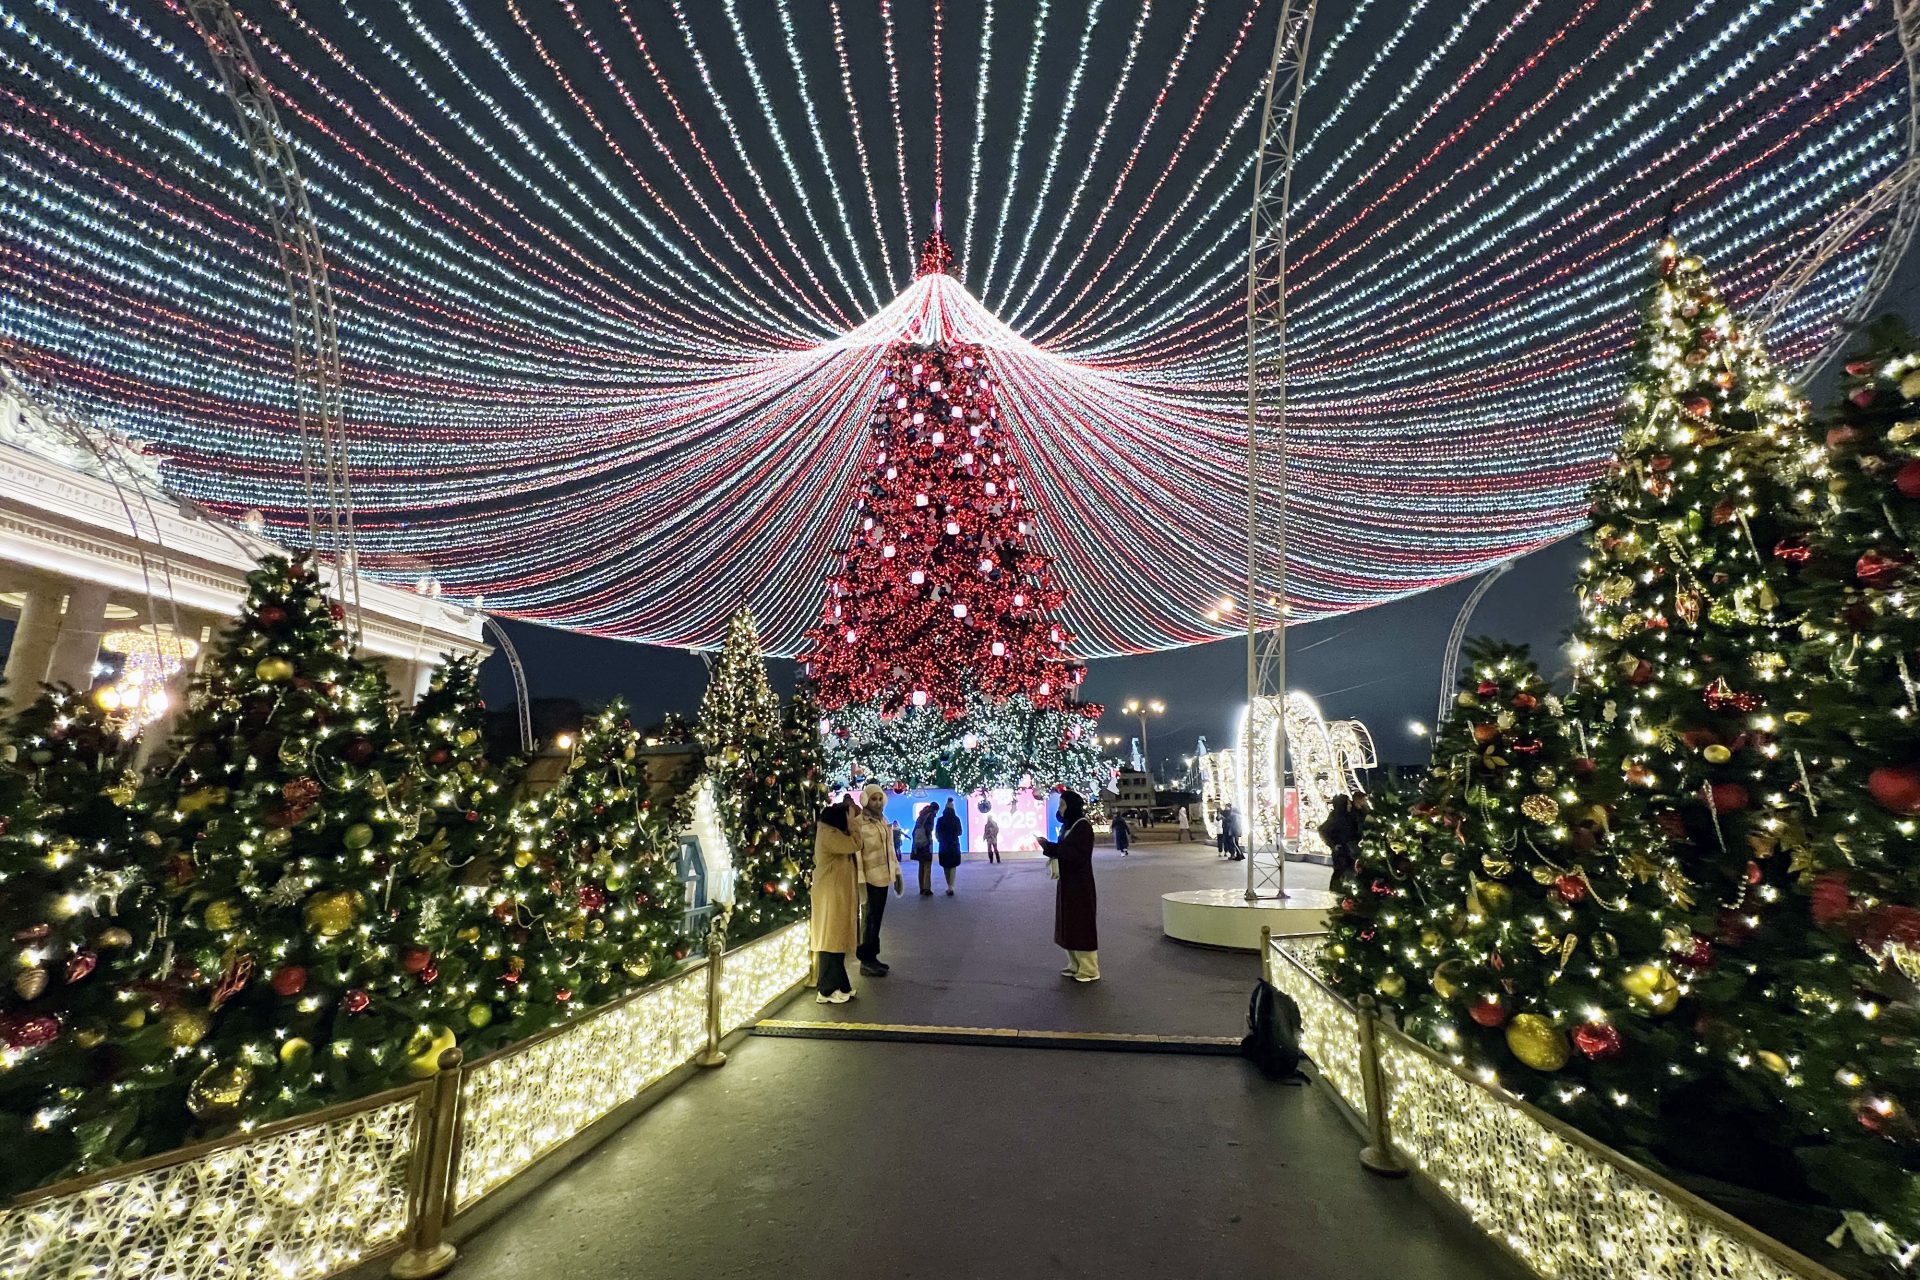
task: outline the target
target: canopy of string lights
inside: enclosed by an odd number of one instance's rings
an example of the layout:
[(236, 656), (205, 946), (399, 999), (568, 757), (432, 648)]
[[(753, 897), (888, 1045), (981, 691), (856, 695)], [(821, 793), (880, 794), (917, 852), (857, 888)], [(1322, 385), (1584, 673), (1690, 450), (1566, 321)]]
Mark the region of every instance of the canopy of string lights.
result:
[[(665, 644), (715, 646), (736, 606), (752, 603), (772, 651), (792, 653), (817, 612), (831, 548), (846, 543), (884, 345), (927, 321), (990, 350), (1042, 548), (1054, 556), (1082, 658), (1178, 646), (1233, 633), (1245, 562), (1245, 278), (1252, 175), (1278, 4), (1270, 0), (813, 0), (503, 0), (255, 0), (239, 10), (306, 176), (339, 299), (360, 565), (553, 625)], [(1612, 441), (1611, 412), (1652, 245), (1666, 226), (1711, 263), (1736, 305), (1753, 305), (1803, 245), (1910, 153), (1909, 77), (1889, 4), (1863, 0), (1323, 0), (1300, 126), (1291, 235), (1289, 590), (1296, 620), (1360, 608), (1469, 575), (1569, 531)], [(150, 442), (183, 494), (300, 536), (305, 521), (284, 292), (261, 192), (229, 102), (179, 1), (0, 0), (0, 327), (104, 424)], [(1863, 229), (1799, 295), (1770, 337), (1787, 366), (1821, 349), (1894, 240), (1891, 217)], [(915, 280), (915, 250), (942, 209), (954, 274)]]

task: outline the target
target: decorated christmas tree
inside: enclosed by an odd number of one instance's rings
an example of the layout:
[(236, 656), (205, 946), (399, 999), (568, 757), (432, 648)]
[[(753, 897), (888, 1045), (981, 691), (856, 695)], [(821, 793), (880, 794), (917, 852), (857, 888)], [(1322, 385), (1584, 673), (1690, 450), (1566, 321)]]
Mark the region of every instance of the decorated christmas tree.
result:
[(1846, 364), (1837, 407), (1812, 426), (1806, 454), (1817, 461), (1809, 485), (1821, 517), (1805, 538), (1786, 544), (1800, 568), (1784, 594), (1799, 633), (1786, 647), (1790, 672), (1777, 744), (1806, 787), (1795, 815), (1807, 838), (1790, 849), (1780, 893), (1738, 950), (1755, 968), (1742, 982), (1702, 992), (1709, 998), (1746, 997), (1752, 1005), (1721, 1015), (1728, 1040), (1785, 1067), (1759, 1079), (1798, 1118), (1800, 1160), (1817, 1186), (1838, 1204), (1873, 1209), (1853, 1224), (1867, 1247), (1920, 1237), (1920, 1042), (1912, 984), (1920, 978), (1920, 712), (1914, 680), (1920, 649), (1915, 553), (1920, 531), (1920, 349), (1902, 324), (1883, 321), (1871, 330)]
[[(1657, 1013), (1671, 1013), (1687, 1056), (1680, 1069), (1709, 1083), (1667, 1111), (1661, 1152), (1681, 1165), (1799, 1199), (1825, 1198), (1839, 1209), (1869, 1209), (1920, 1228), (1911, 1161), (1912, 1040), (1902, 1069), (1881, 1066), (1905, 1012), (1876, 1004), (1844, 942), (1820, 918), (1846, 910), (1843, 892), (1809, 874), (1838, 855), (1809, 838), (1818, 797), (1808, 791), (1805, 754), (1783, 746), (1788, 716), (1807, 716), (1805, 681), (1823, 677), (1796, 664), (1801, 622), (1787, 602), (1804, 596), (1815, 556), (1817, 455), (1808, 457), (1805, 408), (1719, 298), (1700, 263), (1665, 244), (1625, 408), (1620, 459), (1597, 487), (1576, 654), (1581, 702), (1594, 710), (1598, 768), (1626, 784), (1613, 823), (1624, 864), (1673, 862), (1694, 899), (1668, 926), (1665, 956), (1622, 974), (1621, 983)], [(1837, 614), (1806, 619), (1819, 631)]]
[(9, 984), (0, 991), (0, 1139), (9, 1157), (0, 1163), (0, 1194), (22, 1190), (55, 1175), (81, 1173), (136, 1153), (156, 1068), (171, 1055), (162, 1035), (142, 1030), (159, 916), (136, 838), (133, 778), (125, 772), (132, 748), (96, 706), (69, 688), (50, 689), (25, 709), (10, 726), (7, 763), (0, 764), (0, 955)]
[(547, 911), (546, 883), (530, 863), (515, 861), (511, 775), (487, 759), (478, 657), (449, 656), (431, 678), (428, 690), (411, 709), (404, 727), (418, 780), (413, 791), (420, 814), (421, 848), (414, 864), (414, 888), (398, 926), (413, 942), (401, 954), (399, 972), (425, 979), (435, 1010), (432, 1021), (456, 1030), (470, 1054), (545, 1026), (524, 1024), (525, 1003), (501, 977), (533, 939), (533, 927)]
[(552, 1005), (575, 1012), (605, 1001), (644, 980), (664, 974), (690, 953), (695, 941), (687, 935), (684, 889), (676, 868), (679, 838), (690, 814), (691, 778), (682, 775), (663, 787), (657, 804), (639, 734), (622, 704), (616, 701), (586, 721), (574, 744), (567, 774), (538, 804), (538, 816), (523, 821), (513, 855), (545, 876), (550, 909), (540, 922), (545, 940), (502, 980), (533, 1007), (530, 1016), (541, 1018)]
[(710, 752), (724, 756), (729, 749), (738, 749), (751, 738), (766, 738), (778, 732), (781, 708), (770, 683), (756, 621), (750, 609), (744, 606), (732, 616), (719, 658), (710, 672), (708, 684), (702, 698), (695, 731), (696, 738)]
[[(1012, 438), (1003, 420), (988, 351), (978, 344), (943, 336), (934, 342), (893, 342), (882, 355), (861, 503), (856, 513), (853, 543), (837, 553), (821, 618), (807, 636), (804, 657), (819, 698), (850, 758), (865, 766), (870, 745), (902, 782), (932, 782), (983, 741), (1007, 735), (995, 720), (1051, 713), (1039, 733), (1065, 741), (1064, 721), (1091, 720), (1098, 711), (1073, 702), (1085, 670), (1068, 656), (1073, 638), (1056, 618), (1065, 598), (1046, 555), (1036, 548)], [(951, 256), (937, 229), (922, 252), (921, 274), (946, 271)], [(991, 771), (993, 785), (1017, 785), (1011, 756)]]
[(409, 775), (406, 753), (394, 730), (389, 689), (379, 670), (350, 656), (340, 617), (307, 561), (273, 558), (249, 575), (247, 599), (196, 682), (196, 697), (176, 736), (174, 765), (143, 797), (151, 830), (164, 856), (166, 890), (172, 899), (172, 963), (164, 1019), (168, 1035), (195, 1070), (185, 1105), (202, 1127), (288, 1114), (325, 1097), (431, 1069), (431, 1041), (451, 1045), (451, 1033), (422, 1027), (430, 1007), (431, 967), (398, 976), (405, 958), (421, 946), (395, 922), (419, 920), (408, 904), (420, 820), (403, 793)]

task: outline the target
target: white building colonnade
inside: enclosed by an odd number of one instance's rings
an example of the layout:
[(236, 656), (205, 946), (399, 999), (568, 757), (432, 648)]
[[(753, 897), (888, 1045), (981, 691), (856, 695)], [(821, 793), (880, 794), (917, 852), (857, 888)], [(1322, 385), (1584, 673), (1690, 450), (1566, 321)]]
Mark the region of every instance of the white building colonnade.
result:
[[(5, 694), (17, 708), (32, 698), (44, 682), (89, 689), (101, 672), (102, 644), (122, 646), (127, 661), (147, 660), (172, 669), (170, 706), (177, 708), (188, 675), (245, 599), (245, 578), (261, 557), (289, 550), (163, 492), (149, 461), (129, 452), (91, 453), (48, 422), (32, 405), (0, 388), (0, 617), (14, 620), (14, 635), (4, 663)], [(484, 654), (483, 614), (432, 595), (362, 578), (358, 585), (362, 656), (383, 663), (396, 693), (409, 703), (420, 695), (445, 654)]]

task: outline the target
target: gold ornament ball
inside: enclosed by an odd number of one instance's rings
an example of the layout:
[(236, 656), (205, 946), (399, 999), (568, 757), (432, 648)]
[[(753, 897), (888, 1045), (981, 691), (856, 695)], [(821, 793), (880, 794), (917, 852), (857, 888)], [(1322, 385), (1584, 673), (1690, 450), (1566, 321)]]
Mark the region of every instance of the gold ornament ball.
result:
[(1431, 951), (1439, 949), (1443, 945), (1444, 937), (1438, 930), (1428, 928), (1422, 930), (1419, 935), (1419, 941), (1422, 948)]
[(279, 1045), (278, 1058), (283, 1067), (291, 1071), (304, 1070), (311, 1062), (313, 1054), (313, 1046), (309, 1041), (301, 1037), (291, 1037)]
[(535, 855), (529, 850), (521, 849), (514, 854), (513, 861), (516, 867), (524, 868), (532, 864)]
[(1443, 1000), (1452, 1000), (1460, 991), (1460, 981), (1465, 971), (1465, 964), (1461, 959), (1456, 958), (1445, 961), (1434, 970), (1431, 979), (1431, 987)]
[(237, 904), (228, 898), (211, 902), (205, 909), (204, 917), (206, 926), (211, 929), (224, 932), (231, 929), (238, 921), (239, 911)]
[(1908, 399), (1920, 399), (1920, 370), (1907, 373), (1902, 377), (1899, 387), (1901, 395)]
[(1763, 1050), (1756, 1053), (1756, 1058), (1765, 1068), (1776, 1076), (1784, 1078), (1790, 1073), (1790, 1065), (1785, 1058), (1775, 1052)]
[(1722, 744), (1714, 743), (1706, 746), (1701, 753), (1708, 762), (1715, 764), (1725, 764), (1733, 757), (1730, 749)]
[(145, 1009), (140, 1007), (135, 1007), (128, 1010), (118, 1021), (118, 1025), (127, 1030), (138, 1030), (144, 1027), (147, 1021), (147, 1013)]
[(1376, 983), (1376, 989), (1380, 995), (1390, 1000), (1399, 1000), (1406, 992), (1406, 983), (1405, 978), (1395, 972), (1389, 971), (1381, 976)]
[(494, 1014), (490, 1005), (483, 1003), (477, 1003), (468, 1007), (466, 1017), (470, 1026), (476, 1029), (486, 1028), (493, 1020)]
[(134, 940), (132, 935), (128, 930), (116, 926), (105, 929), (95, 939), (96, 948), (103, 950), (116, 950), (131, 946)]
[(1621, 980), (1622, 987), (1632, 996), (1658, 1014), (1670, 1013), (1679, 1002), (1678, 982), (1661, 966), (1654, 963), (1645, 963), (1628, 972)]
[(1570, 1057), (1570, 1047), (1565, 1035), (1546, 1018), (1537, 1014), (1524, 1013), (1516, 1015), (1508, 1024), (1505, 1033), (1508, 1047), (1516, 1059), (1532, 1069), (1543, 1072), (1555, 1072), (1565, 1066)]
[(14, 989), (21, 999), (29, 1001), (36, 999), (46, 990), (49, 983), (49, 975), (44, 968), (33, 967), (25, 969), (16, 974), (13, 984)]
[(237, 1115), (252, 1084), (254, 1074), (251, 1068), (238, 1063), (224, 1065), (216, 1063), (210, 1066), (193, 1081), (187, 1096), (187, 1107), (191, 1114), (204, 1121), (222, 1121)]
[(407, 1072), (411, 1078), (424, 1079), (438, 1073), (441, 1054), (455, 1047), (457, 1041), (453, 1031), (446, 1027), (434, 1027), (416, 1031), (405, 1048), (409, 1056)]
[(478, 732), (471, 728), (466, 728), (459, 731), (456, 735), (456, 743), (463, 747), (469, 747), (475, 744), (479, 738)]
[(303, 919), (309, 932), (324, 938), (336, 937), (344, 933), (354, 925), (361, 896), (355, 892), (344, 890), (316, 892), (308, 898), (303, 909)]
[(1512, 891), (1506, 886), (1498, 883), (1475, 880), (1469, 895), (1469, 908), (1476, 914), (1486, 917), (1504, 917), (1512, 908)]
[(277, 683), (290, 679), (295, 673), (294, 665), (288, 660), (278, 657), (270, 657), (261, 660), (255, 667), (255, 676), (264, 683)]
[(178, 1048), (190, 1048), (204, 1039), (211, 1027), (212, 1019), (211, 1014), (204, 1010), (180, 1008), (170, 1011), (165, 1017), (164, 1021), (169, 1043)]

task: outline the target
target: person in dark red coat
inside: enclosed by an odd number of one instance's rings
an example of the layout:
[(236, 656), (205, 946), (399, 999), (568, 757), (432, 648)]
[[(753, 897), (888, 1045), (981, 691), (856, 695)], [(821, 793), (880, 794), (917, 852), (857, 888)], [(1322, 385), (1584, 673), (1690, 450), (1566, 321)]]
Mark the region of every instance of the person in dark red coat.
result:
[(1055, 943), (1068, 952), (1069, 965), (1061, 975), (1086, 984), (1100, 979), (1096, 921), (1097, 903), (1092, 864), (1094, 833), (1086, 814), (1085, 801), (1077, 792), (1064, 791), (1058, 813), (1061, 829), (1060, 839), (1039, 841), (1057, 879)]

